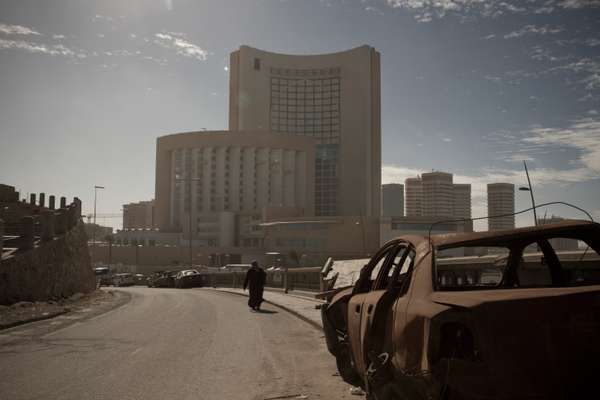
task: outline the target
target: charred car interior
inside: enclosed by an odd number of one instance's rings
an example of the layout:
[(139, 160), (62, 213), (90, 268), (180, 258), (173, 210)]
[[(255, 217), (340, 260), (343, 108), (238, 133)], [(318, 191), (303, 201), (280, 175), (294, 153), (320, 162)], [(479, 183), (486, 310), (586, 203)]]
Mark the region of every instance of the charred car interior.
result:
[(338, 289), (331, 294), (322, 315), (328, 349), (335, 356), (340, 374), (346, 382), (363, 388), (370, 399), (562, 399), (595, 392), (594, 361), (600, 354), (600, 227), (597, 223), (572, 220), (556, 224), (492, 232), (400, 237), (385, 244), (363, 268), (354, 286)]

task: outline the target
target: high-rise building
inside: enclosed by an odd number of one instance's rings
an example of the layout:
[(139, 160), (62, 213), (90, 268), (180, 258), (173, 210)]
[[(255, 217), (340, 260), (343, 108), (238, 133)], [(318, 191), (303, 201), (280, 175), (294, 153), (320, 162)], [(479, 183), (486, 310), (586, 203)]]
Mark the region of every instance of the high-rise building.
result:
[(514, 185), (509, 183), (493, 183), (487, 185), (488, 207), (488, 216), (492, 216), (507, 215), (502, 217), (488, 219), (488, 230), (492, 231), (506, 229), (515, 229), (515, 216), (506, 214), (513, 214), (515, 210), (515, 192)]
[(406, 217), (415, 217), (423, 215), (422, 208), (423, 195), (422, 192), (422, 182), (420, 176), (415, 178), (409, 178), (405, 179), (405, 185)]
[(246, 46), (242, 46), (230, 56), (230, 90), (229, 127), (230, 131), (267, 130), (282, 136), (303, 136), (314, 138), (316, 143), (314, 175), (315, 184), (314, 197), (315, 213), (319, 216), (380, 216), (381, 154), (380, 111), (380, 55), (374, 48), (365, 45), (351, 50), (337, 53), (317, 55), (287, 55), (268, 52)]
[(423, 216), (447, 217), (452, 218), (454, 211), (454, 205), (453, 178), (452, 174), (443, 172), (431, 172), (421, 174), (422, 184), (423, 202), (422, 204)]
[(404, 215), (404, 185), (395, 183), (382, 185), (381, 193), (382, 201), (382, 216), (395, 216), (400, 217)]
[(155, 228), (154, 219), (154, 199), (149, 201), (142, 201), (135, 203), (123, 204), (123, 229), (151, 229)]
[(460, 219), (471, 219), (471, 184), (453, 184), (453, 217)]
[(314, 216), (314, 138), (278, 135), (264, 132), (246, 132), (204, 131), (161, 136), (157, 140), (156, 169), (156, 209), (155, 214), (157, 227), (164, 231), (189, 232), (191, 220), (193, 233), (206, 233), (226, 225), (233, 227), (220, 236), (223, 242), (234, 243), (231, 232), (236, 223), (236, 218), (242, 214), (255, 215), (270, 207), (288, 211), (292, 215)]

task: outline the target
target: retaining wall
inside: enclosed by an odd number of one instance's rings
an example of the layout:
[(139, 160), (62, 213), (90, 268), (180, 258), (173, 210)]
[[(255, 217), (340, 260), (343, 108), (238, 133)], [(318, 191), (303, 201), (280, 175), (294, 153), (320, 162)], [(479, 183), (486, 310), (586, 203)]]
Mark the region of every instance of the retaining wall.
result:
[(44, 205), (45, 195), (41, 194), (38, 205), (33, 194), (29, 203), (18, 201), (18, 194), (7, 196), (6, 185), (0, 185), (3, 189), (0, 198), (1, 211), (0, 216), (0, 304), (6, 305), (21, 301), (41, 301), (70, 296), (78, 292), (85, 293), (95, 290), (95, 276), (92, 269), (87, 244), (87, 238), (81, 218), (81, 202), (76, 197), (71, 204), (67, 205), (65, 199), (61, 198), (60, 210), (54, 210), (54, 195), (47, 209)]

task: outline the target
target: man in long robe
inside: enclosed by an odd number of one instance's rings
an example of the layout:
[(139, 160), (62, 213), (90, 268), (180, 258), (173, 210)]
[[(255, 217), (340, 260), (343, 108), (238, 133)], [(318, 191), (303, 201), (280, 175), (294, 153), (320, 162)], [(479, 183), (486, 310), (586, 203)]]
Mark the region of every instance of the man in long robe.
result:
[(249, 289), (249, 295), (248, 306), (254, 310), (260, 310), (260, 306), (263, 300), (263, 295), (264, 287), (266, 279), (266, 272), (261, 268), (259, 266), (257, 261), (252, 261), (251, 268), (247, 271), (244, 283), (244, 290)]

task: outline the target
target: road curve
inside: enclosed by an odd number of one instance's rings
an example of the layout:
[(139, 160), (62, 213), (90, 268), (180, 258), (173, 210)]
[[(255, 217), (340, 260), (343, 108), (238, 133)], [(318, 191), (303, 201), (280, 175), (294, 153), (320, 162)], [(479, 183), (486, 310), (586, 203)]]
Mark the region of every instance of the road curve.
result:
[(50, 333), (36, 335), (35, 327), (15, 328), (0, 336), (0, 399), (144, 399), (261, 400), (279, 396), (304, 395), (309, 399), (349, 399), (348, 388), (335, 374), (335, 366), (323, 343), (322, 334), (305, 323), (275, 307), (266, 305), (264, 313), (251, 312), (246, 305), (246, 298), (209, 290), (192, 290), (129, 288), (124, 290), (132, 294), (132, 300), (126, 305), (115, 310)]

